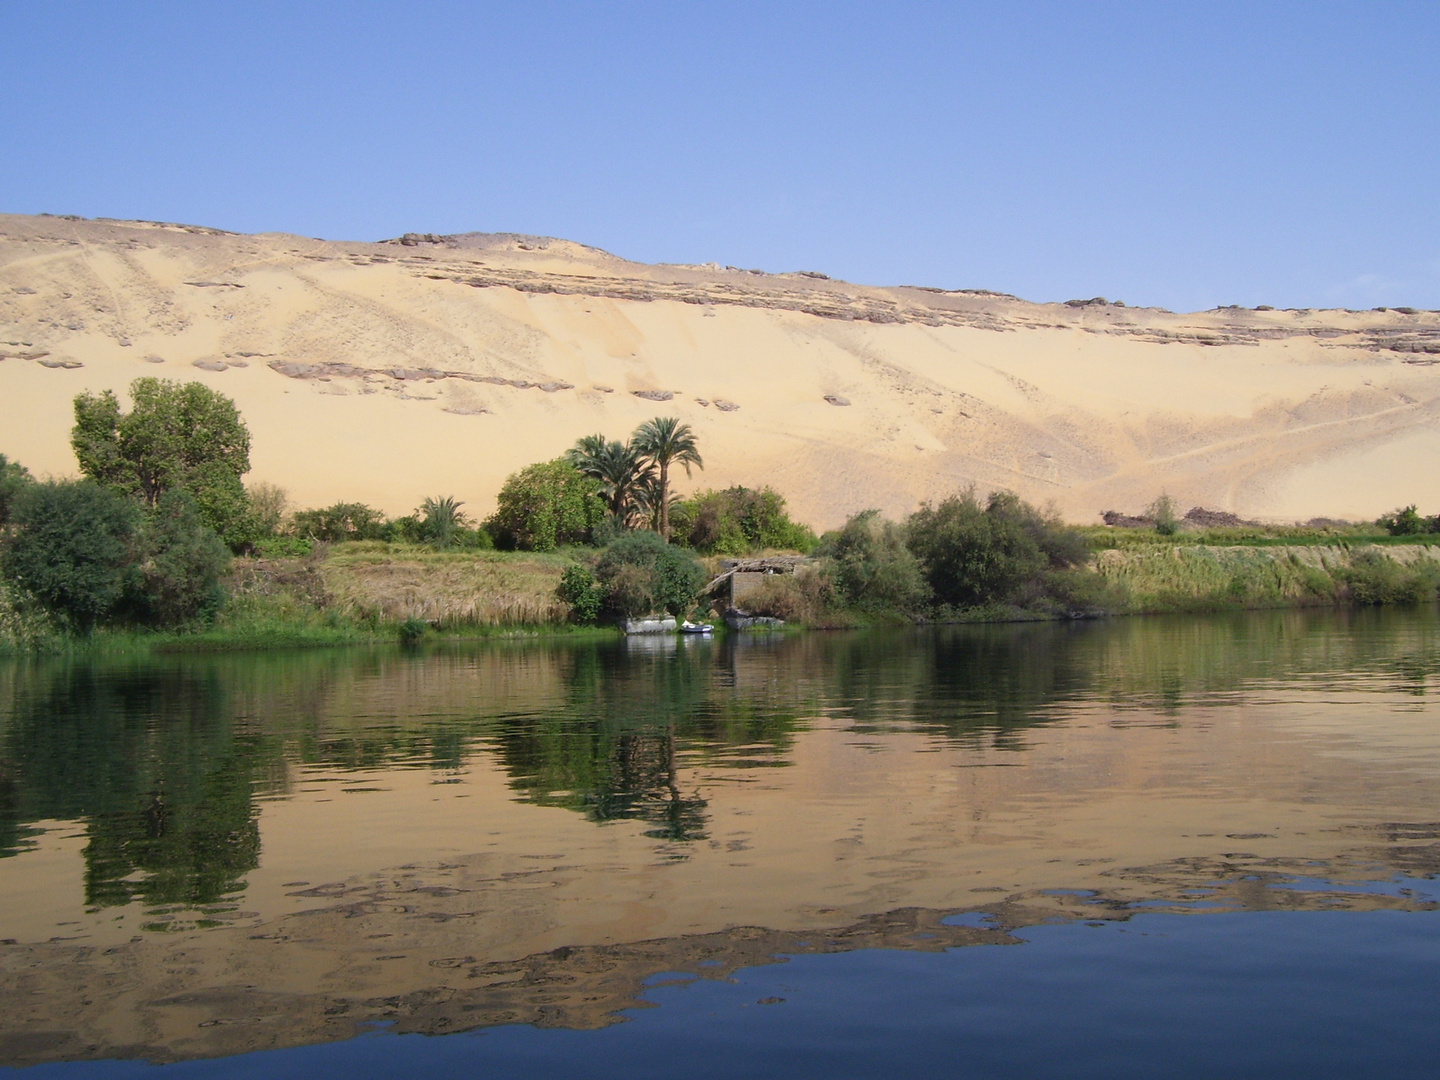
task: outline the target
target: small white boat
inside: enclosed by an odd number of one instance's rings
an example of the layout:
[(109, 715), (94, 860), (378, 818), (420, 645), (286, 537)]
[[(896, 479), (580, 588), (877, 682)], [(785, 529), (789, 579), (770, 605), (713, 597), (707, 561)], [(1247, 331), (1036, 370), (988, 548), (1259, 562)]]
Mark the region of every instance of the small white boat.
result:
[(705, 634), (712, 633), (714, 629), (713, 624), (695, 623), (684, 621), (680, 627), (680, 632), (690, 634)]

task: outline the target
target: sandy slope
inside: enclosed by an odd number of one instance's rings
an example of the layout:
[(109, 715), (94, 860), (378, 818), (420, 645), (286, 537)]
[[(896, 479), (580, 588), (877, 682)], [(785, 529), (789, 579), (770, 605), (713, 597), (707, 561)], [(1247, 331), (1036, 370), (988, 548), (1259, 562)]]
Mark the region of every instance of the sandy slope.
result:
[(555, 456), (585, 432), (621, 436), (652, 415), (676, 414), (696, 427), (708, 466), (693, 485), (773, 484), (803, 518), (823, 528), (868, 505), (899, 513), (969, 483), (1009, 487), (1086, 522), (1108, 507), (1136, 511), (1164, 488), (1179, 500), (1263, 517), (1366, 516), (1431, 495), (1440, 463), (1440, 313), (1221, 310), (1185, 315), (1113, 305), (1036, 305), (998, 294), (857, 286), (804, 274), (771, 275), (731, 268), (633, 264), (580, 244), (499, 234), (367, 244), (320, 241), (285, 235), (247, 236), (173, 225), (0, 215), (0, 451), (42, 473), (71, 474), (70, 398), (82, 389), (123, 388), (141, 374), (203, 380), (235, 398), (254, 434), (253, 477), (281, 483), (302, 506), (353, 498), (404, 513), (426, 495), (453, 494), (486, 513), (505, 475), (527, 463)]

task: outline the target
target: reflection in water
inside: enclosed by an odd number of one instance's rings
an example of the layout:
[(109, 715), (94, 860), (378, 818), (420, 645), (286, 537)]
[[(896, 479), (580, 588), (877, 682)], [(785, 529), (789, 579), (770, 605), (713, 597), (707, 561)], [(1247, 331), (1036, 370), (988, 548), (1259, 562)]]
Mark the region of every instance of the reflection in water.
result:
[(0, 829), (10, 855), (23, 845), (28, 823), (48, 819), (77, 819), (86, 822), (85, 903), (99, 908), (139, 900), (154, 905), (210, 906), (241, 887), (244, 874), (257, 865), (260, 840), (253, 794), (255, 742), (225, 709), (223, 686), (213, 673), (198, 677), (176, 669), (106, 672), (89, 665), (65, 666), (16, 683), (13, 710), (5, 731), (6, 819)]
[(668, 636), (612, 642), (525, 642), (407, 656), (386, 652), (318, 651), (312, 654), (16, 663), (0, 671), (0, 857), (31, 846), (37, 821), (75, 819), (86, 826), (86, 904), (213, 905), (239, 888), (260, 857), (255, 797), (287, 790), (291, 764), (361, 770), (401, 764), (457, 773), (476, 752), (494, 752), (522, 800), (576, 810), (597, 823), (636, 818), (653, 838), (681, 842), (706, 838), (706, 799), (680, 784), (679, 762), (744, 769), (785, 764), (794, 736), (817, 717), (839, 718), (860, 734), (912, 729), (1010, 752), (1025, 749), (1025, 731), (1066, 716), (1066, 706), (1081, 702), (1170, 714), (1279, 680), (1423, 696), (1440, 665), (1440, 621), (1425, 608), (1417, 612), (1268, 612), (1237, 616), (971, 627), (693, 642)]
[[(161, 1060), (341, 1038), (378, 1017), (427, 1033), (514, 1022), (583, 1027), (606, 1024), (655, 971), (732, 972), (776, 955), (872, 948), (934, 950), (1003, 939), (1016, 928), (1051, 920), (1125, 920), (1139, 910), (1433, 909), (1436, 898), (1410, 885), (1357, 888), (1346, 882), (1419, 881), (1439, 869), (1440, 734), (1429, 695), (1440, 663), (1440, 614), (1415, 611), (1309, 612), (643, 642), (504, 641), (412, 653), (389, 649), (111, 660), (43, 659), (0, 665), (0, 936), (20, 939), (0, 954), (0, 1061), (32, 1062), (118, 1053)], [(991, 915), (982, 928), (945, 921), (962, 909)]]

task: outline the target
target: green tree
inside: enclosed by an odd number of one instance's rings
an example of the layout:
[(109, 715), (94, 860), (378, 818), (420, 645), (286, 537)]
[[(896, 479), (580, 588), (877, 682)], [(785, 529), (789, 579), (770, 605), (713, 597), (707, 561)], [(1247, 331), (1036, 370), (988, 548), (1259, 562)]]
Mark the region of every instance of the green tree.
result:
[(18, 463), (8, 461), (4, 454), (0, 454), (0, 530), (8, 523), (13, 505), (23, 489), (34, 482), (28, 470)]
[(691, 475), (691, 466), (703, 468), (703, 462), (699, 454), (695, 435), (690, 426), (673, 417), (658, 417), (642, 424), (632, 436), (632, 442), (641, 457), (654, 465), (658, 473), (657, 493), (655, 499), (659, 505), (659, 532), (663, 539), (669, 540), (669, 472), (671, 464), (680, 464), (685, 468), (687, 476)]
[(330, 507), (298, 511), (292, 517), (294, 531), (298, 537), (330, 543), (354, 540), (384, 539), (387, 525), (385, 515), (380, 511), (360, 503), (337, 502)]
[(135, 571), (130, 581), (128, 607), (136, 620), (148, 625), (174, 627), (208, 619), (220, 609), (226, 596), (221, 581), (230, 564), (230, 552), (218, 535), (202, 521), (192, 500), (184, 491), (170, 491), (162, 496), (154, 511), (147, 516), (135, 540)]
[(250, 434), (231, 399), (201, 384), (141, 377), (131, 384), (132, 411), (123, 414), (114, 392), (82, 393), (74, 399), (75, 422), (71, 442), (83, 473), (95, 481), (139, 500), (152, 510), (167, 491), (182, 490), (194, 500), (201, 518), (235, 548), (251, 541), (254, 529), (241, 477), (249, 470)]
[(595, 577), (605, 592), (605, 608), (610, 615), (620, 618), (630, 618), (662, 610), (678, 617), (692, 607), (705, 577), (703, 568), (685, 552), (667, 543), (655, 532), (637, 531), (618, 538), (602, 552), (595, 569)]
[(915, 556), (906, 545), (903, 528), (881, 518), (878, 511), (872, 509), (853, 515), (841, 529), (826, 535), (816, 549), (816, 554), (829, 561), (833, 569), (835, 587), (848, 603), (863, 610), (904, 615), (918, 614), (928, 600), (930, 592)]
[(0, 564), (6, 576), (67, 626), (85, 633), (111, 614), (125, 594), (132, 577), (131, 543), (142, 515), (136, 504), (113, 490), (90, 481), (33, 483), (22, 490), (11, 512), (13, 531), (0, 551)]
[(599, 494), (600, 482), (583, 474), (565, 458), (531, 465), (507, 478), (497, 499), (497, 509), (489, 524), (499, 546), (549, 552), (562, 544), (588, 543), (592, 531), (605, 515), (605, 506)]
[(684, 543), (700, 552), (730, 555), (742, 555), (754, 550), (767, 548), (790, 549), (807, 552), (815, 546), (816, 538), (809, 528), (790, 519), (786, 511), (784, 497), (770, 488), (752, 489), (742, 486), (733, 486), (719, 491), (704, 491), (680, 503), (672, 514), (672, 526), (677, 542)]
[(909, 518), (906, 536), (938, 603), (964, 608), (998, 604), (1026, 605), (1044, 596), (1048, 572), (1074, 567), (1089, 558), (1082, 536), (1052, 516), (1047, 517), (1009, 491), (992, 492), (983, 508), (972, 490), (951, 497), (934, 506), (927, 504)]
[(1395, 510), (1379, 518), (1376, 523), (1379, 527), (1383, 528), (1391, 535), (1418, 535), (1430, 531), (1430, 523), (1420, 516), (1415, 503)]

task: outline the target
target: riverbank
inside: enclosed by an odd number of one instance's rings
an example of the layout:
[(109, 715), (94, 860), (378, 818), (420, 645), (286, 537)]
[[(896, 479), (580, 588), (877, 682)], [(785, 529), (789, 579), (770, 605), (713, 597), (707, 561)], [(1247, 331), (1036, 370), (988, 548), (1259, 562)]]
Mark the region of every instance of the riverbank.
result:
[[(615, 628), (576, 626), (555, 590), (574, 553), (439, 552), (420, 546), (364, 540), (320, 549), (305, 558), (238, 559), (231, 568), (227, 606), (207, 628), (189, 631), (102, 630), (84, 638), (69, 636), (0, 604), (0, 651), (93, 653), (245, 650), (394, 643), (406, 621), (424, 623), (427, 640), (452, 640), (523, 636), (613, 636)], [(1117, 530), (1096, 537), (1109, 543), (1079, 575), (1091, 608), (1082, 612), (993, 608), (941, 613), (938, 621), (997, 622), (1063, 618), (1078, 615), (1119, 615), (1422, 602), (1435, 599), (1440, 572), (1440, 537), (1201, 536), (1204, 541)], [(907, 621), (897, 614), (838, 610), (811, 621), (813, 629)]]

